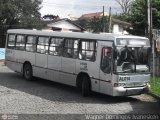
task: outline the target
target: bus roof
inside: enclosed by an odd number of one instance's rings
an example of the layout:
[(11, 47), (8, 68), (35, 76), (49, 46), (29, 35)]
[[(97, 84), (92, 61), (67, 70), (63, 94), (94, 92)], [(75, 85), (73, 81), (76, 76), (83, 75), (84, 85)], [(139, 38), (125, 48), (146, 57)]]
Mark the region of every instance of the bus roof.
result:
[(117, 38), (130, 38), (143, 39), (147, 39), (146, 37), (142, 37), (130, 35), (112, 34), (114, 33), (101, 33), (97, 34), (95, 33), (91, 33), (85, 32), (87, 33), (75, 32), (67, 32), (51, 31), (47, 31), (35, 30), (19, 29), (9, 29), (7, 32), (7, 33), (18, 34), (36, 35), (45, 36), (49, 36), (64, 37), (72, 38), (87, 39), (100, 40), (113, 41)]

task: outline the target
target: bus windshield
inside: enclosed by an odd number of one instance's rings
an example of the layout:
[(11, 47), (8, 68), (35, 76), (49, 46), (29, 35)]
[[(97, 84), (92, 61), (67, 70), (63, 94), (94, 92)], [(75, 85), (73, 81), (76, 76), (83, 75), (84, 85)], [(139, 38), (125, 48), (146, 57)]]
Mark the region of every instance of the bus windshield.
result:
[(149, 72), (149, 61), (148, 59), (149, 55), (148, 57), (149, 51), (148, 53), (149, 47), (129, 47), (125, 46), (123, 47), (116, 47), (113, 54), (115, 63), (114, 70), (117, 73), (136, 73)]

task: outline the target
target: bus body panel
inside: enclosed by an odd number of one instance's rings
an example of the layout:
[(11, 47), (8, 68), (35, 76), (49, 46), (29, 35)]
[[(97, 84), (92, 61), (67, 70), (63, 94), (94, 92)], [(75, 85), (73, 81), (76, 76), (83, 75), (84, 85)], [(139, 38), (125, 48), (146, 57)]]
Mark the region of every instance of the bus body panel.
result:
[(114, 87), (114, 84), (113, 86), (113, 90), (112, 88), (113, 93), (112, 96), (121, 96), (136, 95), (141, 94), (146, 92), (150, 89), (148, 83), (150, 79), (150, 74), (136, 74), (132, 75), (130, 74), (126, 75), (123, 74), (119, 75), (113, 75), (112, 80), (113, 78), (113, 83), (116, 83), (124, 85), (119, 87)]
[(141, 86), (145, 86), (148, 81), (149, 83), (150, 75), (148, 74), (141, 74), (137, 75), (138, 74), (134, 75), (118, 75), (118, 83), (125, 83), (124, 87), (132, 87)]
[(11, 66), (11, 64), (9, 65), (11, 68), (13, 70), (20, 73), (23, 72), (23, 64), (27, 61), (28, 61), (32, 64), (30, 65), (35, 65), (35, 53), (22, 51), (14, 50), (7, 49), (6, 52), (5, 60), (9, 63), (9, 62), (13, 64)]
[(83, 73), (89, 74), (88, 75), (91, 79), (91, 86), (92, 84), (91, 88), (93, 91), (98, 92), (99, 92), (99, 81), (100, 83), (99, 78), (99, 64), (100, 64), (98, 60), (94, 62), (79, 60), (77, 60), (76, 65), (76, 74)]
[(11, 70), (15, 71), (15, 63), (14, 65), (15, 61), (14, 63), (15, 59), (15, 51), (14, 50), (6, 49), (5, 59), (6, 63), (5, 62), (6, 66), (8, 66)]
[(62, 58), (62, 62), (60, 76), (59, 75), (60, 78), (62, 83), (74, 86), (76, 86), (76, 59), (74, 59), (62, 57), (61, 60)]
[(48, 73), (48, 79), (52, 81), (60, 82), (59, 73), (60, 75), (61, 67), (61, 57), (57, 56), (54, 56), (48, 55), (48, 70), (49, 68)]
[(47, 64), (48, 60), (48, 55), (44, 54), (42, 54), (36, 53), (35, 56), (35, 64), (33, 72), (34, 70), (34, 76), (46, 79), (48, 79), (47, 68), (48, 68)]
[(95, 92), (99, 92), (100, 86), (100, 81), (98, 79), (90, 78), (91, 80), (91, 90)]
[(26, 52), (22, 51), (15, 50), (15, 53), (17, 54), (14, 55), (15, 59), (15, 63), (14, 64), (15, 68), (14, 68), (16, 72), (20, 72), (18, 73), (22, 72), (22, 68), (24, 61), (25, 58), (24, 57), (25, 54), (24, 53)]
[(107, 94), (107, 95), (111, 95), (112, 97), (113, 93), (113, 87), (111, 83), (106, 81), (100, 81), (100, 93)]

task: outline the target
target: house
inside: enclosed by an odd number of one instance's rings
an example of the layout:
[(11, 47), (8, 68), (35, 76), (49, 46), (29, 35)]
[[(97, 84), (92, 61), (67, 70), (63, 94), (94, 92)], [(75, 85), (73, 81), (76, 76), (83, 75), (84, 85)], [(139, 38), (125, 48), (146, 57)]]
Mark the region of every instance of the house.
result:
[[(128, 31), (127, 33), (126, 28), (130, 28), (133, 26), (131, 24), (125, 21), (124, 21), (111, 17), (111, 22), (110, 20), (111, 24), (110, 22), (112, 30), (111, 31), (112, 33), (121, 34), (128, 34)], [(79, 20), (83, 20), (90, 21), (94, 18), (101, 18), (103, 16), (103, 12), (95, 12), (97, 13), (93, 13), (83, 14), (79, 19)], [(109, 14), (106, 12), (104, 12), (104, 16), (108, 16), (109, 18)]]
[[(103, 16), (103, 12), (95, 12), (97, 13), (92, 13), (84, 14), (78, 19), (80, 20), (84, 20), (84, 19), (88, 21), (92, 20), (94, 17), (98, 18)], [(104, 12), (104, 16), (108, 16), (110, 15), (106, 12)]]
[(120, 20), (115, 18), (111, 18), (112, 29), (112, 33), (121, 34), (129, 34), (126, 30), (127, 28), (131, 28), (133, 26), (131, 24), (125, 21)]
[(82, 32), (86, 31), (86, 30), (77, 24), (70, 20), (66, 18), (64, 19), (58, 19), (51, 21), (47, 22), (47, 23), (44, 28), (44, 29), (48, 30), (59, 31), (67, 31), (78, 32)]

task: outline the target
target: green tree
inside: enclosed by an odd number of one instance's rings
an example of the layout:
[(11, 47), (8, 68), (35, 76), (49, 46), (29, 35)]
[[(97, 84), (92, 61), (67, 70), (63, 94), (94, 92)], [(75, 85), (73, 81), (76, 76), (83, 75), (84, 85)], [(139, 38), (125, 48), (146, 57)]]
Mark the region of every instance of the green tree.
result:
[(160, 29), (160, 0), (152, 0), (152, 14), (153, 28), (156, 29)]
[[(139, 35), (143, 35), (143, 37), (146, 33), (148, 23), (147, 25), (147, 4), (146, 0), (135, 0), (132, 5), (131, 10), (131, 15), (130, 17), (129, 15), (127, 20), (131, 22), (133, 27), (133, 30), (130, 30), (131, 34)], [(153, 29), (160, 29), (160, 0), (152, 0), (152, 17), (153, 25)]]
[(0, 0), (0, 24), (3, 25), (7, 25), (11, 26), (18, 25), (24, 25), (23, 27), (31, 28), (35, 27), (35, 23), (37, 23), (37, 20), (40, 20), (41, 14), (39, 12), (40, 8), (39, 5), (41, 4), (38, 0), (32, 1), (34, 0), (24, 0), (26, 1), (18, 0)]
[(108, 22), (108, 17), (106, 16), (102, 17), (94, 17), (91, 19), (87, 20), (85, 19), (79, 20), (78, 24), (85, 28), (87, 30), (91, 32), (100, 33), (98, 32), (103, 32), (105, 29), (105, 32), (108, 32), (108, 25), (109, 27)]
[(83, 20), (78, 20), (75, 22), (84, 28), (84, 29), (89, 30), (89, 22), (85, 19), (81, 19)]
[(7, 29), (12, 28), (26, 28), (30, 29), (35, 28), (39, 28), (40, 26), (40, 21), (41, 15), (39, 11), (40, 10), (40, 6), (41, 2), (38, 0), (0, 0), (0, 34), (0, 47), (4, 46), (4, 39)]
[(139, 35), (143, 35), (143, 36), (145, 35), (145, 31), (147, 26), (147, 19), (146, 15), (147, 9), (146, 0), (135, 0), (132, 5), (131, 10), (131, 15), (128, 20), (130, 20), (131, 24), (132, 23), (133, 28), (134, 29), (130, 30), (131, 34)]
[(102, 19), (97, 17), (95, 17), (90, 21), (89, 25), (91, 30), (93, 30), (93, 32), (102, 32), (103, 30)]

